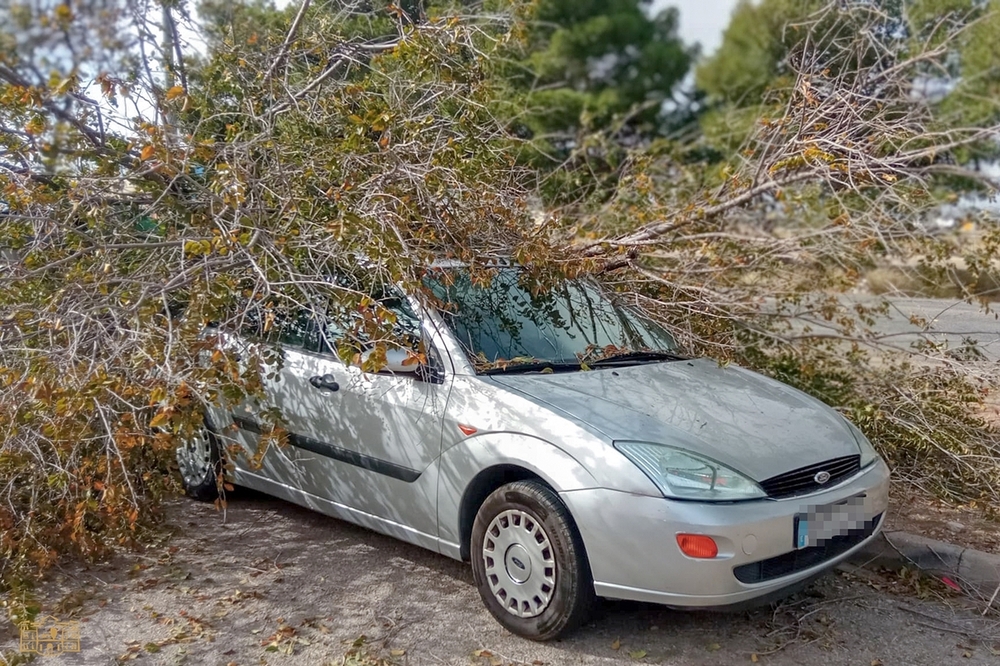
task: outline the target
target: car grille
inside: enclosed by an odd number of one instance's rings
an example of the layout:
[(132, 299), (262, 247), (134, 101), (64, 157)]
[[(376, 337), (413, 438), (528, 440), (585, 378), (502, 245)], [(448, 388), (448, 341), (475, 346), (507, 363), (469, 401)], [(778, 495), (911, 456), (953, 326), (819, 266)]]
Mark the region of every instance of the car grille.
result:
[(796, 573), (818, 565), (835, 558), (859, 544), (875, 532), (884, 514), (878, 514), (862, 528), (827, 540), (824, 544), (796, 550), (764, 560), (739, 566), (734, 568), (734, 575), (740, 582), (748, 584), (760, 583)]
[[(776, 498), (786, 498), (815, 491), (831, 485), (856, 473), (860, 470), (860, 455), (851, 455), (808, 466), (767, 479), (759, 484), (769, 497)], [(822, 485), (815, 480), (816, 475), (825, 470), (831, 477)]]

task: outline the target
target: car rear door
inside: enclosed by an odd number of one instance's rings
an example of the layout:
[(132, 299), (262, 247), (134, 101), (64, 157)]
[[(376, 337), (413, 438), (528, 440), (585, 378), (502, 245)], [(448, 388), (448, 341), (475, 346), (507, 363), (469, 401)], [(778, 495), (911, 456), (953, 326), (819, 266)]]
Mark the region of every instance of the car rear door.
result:
[[(209, 410), (211, 422), (227, 447), (235, 443), (239, 455), (230, 456), (237, 469), (237, 481), (267, 491), (275, 490), (266, 486), (271, 482), (294, 488), (300, 487), (301, 483), (297, 449), (271, 441), (266, 445), (261, 444), (263, 434), (270, 431), (272, 422), (264, 414), (276, 407), (275, 397), (281, 394), (281, 375), (279, 357), (293, 357), (307, 345), (307, 337), (315, 331), (310, 317), (304, 313), (296, 313), (289, 317), (277, 317), (265, 325), (260, 308), (251, 305), (245, 312), (240, 332), (226, 331), (220, 333), (223, 348), (236, 359), (241, 372), (245, 371), (248, 363), (261, 363), (264, 399), (249, 397), (237, 403), (215, 406)], [(257, 479), (239, 478), (249, 474)]]

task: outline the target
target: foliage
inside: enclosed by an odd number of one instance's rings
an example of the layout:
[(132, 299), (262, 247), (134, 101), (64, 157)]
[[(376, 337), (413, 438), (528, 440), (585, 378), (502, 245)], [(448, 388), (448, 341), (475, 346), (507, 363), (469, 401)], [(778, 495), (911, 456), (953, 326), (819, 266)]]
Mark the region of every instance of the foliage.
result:
[[(206, 404), (259, 392), (259, 372), (217, 351), (201, 364), (212, 343), (200, 337), (204, 324), (247, 312), (247, 302), (270, 314), (332, 302), (352, 313), (357, 328), (371, 334), (391, 324), (391, 314), (370, 297), (381, 284), (413, 283), (431, 256), (450, 255), (472, 262), (532, 243), (526, 172), (512, 163), (514, 141), (490, 110), (497, 93), (490, 54), (512, 36), (503, 15), (469, 23), (446, 17), (415, 26), (395, 22), (396, 32), (378, 39), (340, 37), (338, 17), (306, 5), (279, 17), (256, 33), (220, 32), (205, 57), (134, 60), (135, 50), (159, 51), (140, 29), (138, 43), (119, 45), (87, 27), (102, 20), (96, 6), (64, 17), (40, 4), (18, 7), (18, 35), (45, 34), (54, 21), (64, 21), (73, 57), (42, 63), (34, 42), (0, 56), (0, 122), (4, 144), (0, 150), (0, 246), (5, 264), (0, 280), (0, 473), (2, 477), (0, 578), (42, 570), (64, 551), (94, 557), (132, 541), (154, 515), (146, 510), (162, 492), (172, 445), (190, 433)], [(146, 14), (127, 4), (100, 5), (121, 21), (146, 28)], [(340, 267), (358, 281), (340, 285), (322, 278)], [(13, 24), (3, 19), (5, 37), (16, 41)], [(167, 88), (155, 62), (171, 69)]]
[(576, 139), (580, 131), (603, 129), (615, 124), (625, 125), (633, 132), (649, 136), (659, 132), (664, 122), (663, 103), (676, 99), (678, 85), (687, 73), (695, 51), (683, 45), (677, 34), (678, 11), (669, 6), (652, 15), (648, 0), (618, 0), (611, 2), (556, 0), (541, 0), (527, 35), (527, 70), (522, 76), (529, 91), (528, 100), (531, 111), (527, 121), (533, 131), (546, 137), (549, 144)]
[(682, 86), (698, 48), (685, 46), (678, 36), (678, 13), (674, 7), (664, 7), (654, 13), (649, 0), (580, 1), (576, 0), (541, 0), (527, 28), (522, 53), (505, 71), (517, 96), (516, 104), (524, 109), (509, 109), (518, 132), (531, 140), (521, 153), (521, 160), (541, 170), (544, 177), (540, 193), (548, 204), (561, 205), (591, 197), (600, 198), (613, 189), (628, 146), (640, 145), (690, 122), (694, 106)]
[(781, 85), (775, 80), (784, 75), (791, 75), (786, 60), (790, 50), (801, 42), (801, 32), (788, 25), (800, 22), (821, 7), (822, 3), (815, 0), (804, 2), (797, 0), (765, 0), (759, 3), (741, 0), (734, 9), (719, 48), (706, 60), (699, 64), (696, 72), (698, 86), (715, 100), (729, 102), (739, 106), (756, 106), (765, 92)]
[[(823, 1), (791, 2), (784, 0), (765, 0), (759, 3), (743, 2), (737, 6), (720, 48), (697, 68), (697, 83), (716, 105), (706, 118), (709, 129), (740, 108), (752, 113), (768, 113), (760, 106), (764, 94), (789, 87), (798, 68), (795, 62), (806, 33), (828, 41), (868, 26), (874, 30), (873, 48), (864, 58), (884, 58), (898, 63), (934, 50), (940, 50), (933, 62), (924, 60), (923, 66), (911, 68), (911, 92), (927, 101), (936, 117), (948, 126), (985, 126), (996, 122), (1000, 115), (996, 92), (1000, 81), (1000, 54), (994, 45), (999, 4), (966, 0), (885, 0), (868, 5), (866, 11), (830, 12)], [(980, 141), (955, 152), (954, 157), (962, 163), (996, 154), (992, 141)], [(747, 136), (737, 128), (739, 138)], [(822, 41), (813, 48), (823, 48)]]

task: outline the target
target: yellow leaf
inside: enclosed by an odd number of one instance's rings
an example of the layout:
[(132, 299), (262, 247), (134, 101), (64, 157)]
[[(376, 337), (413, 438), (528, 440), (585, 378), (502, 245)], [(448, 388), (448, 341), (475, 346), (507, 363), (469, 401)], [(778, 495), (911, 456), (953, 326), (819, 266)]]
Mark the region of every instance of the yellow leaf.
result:
[(750, 658), (751, 662), (756, 663), (758, 663), (759, 659), (757, 654), (756, 653), (752, 653)]
[(611, 649), (616, 651), (620, 649), (621, 645), (620, 639), (616, 638), (611, 645)]
[(154, 146), (150, 145), (146, 145), (141, 151), (140, 156), (141, 161), (148, 160), (154, 154), (155, 150)]
[(629, 654), (630, 657), (635, 660), (641, 660), (647, 656), (647, 651), (643, 650), (637, 650), (635, 651), (630, 651)]
[(169, 420), (170, 416), (169, 411), (162, 410), (154, 416), (150, 422), (150, 428), (156, 428), (167, 424)]
[(150, 400), (149, 404), (154, 405), (160, 402), (166, 398), (166, 390), (162, 387), (157, 387), (152, 390), (150, 396)]
[(71, 21), (73, 17), (72, 10), (68, 3), (61, 3), (55, 8), (54, 12), (58, 20), (65, 23)]
[(45, 119), (40, 116), (34, 116), (24, 127), (24, 131), (29, 134), (34, 135), (38, 135), (44, 132), (47, 125)]
[(174, 86), (167, 90), (165, 94), (165, 99), (169, 101), (181, 96), (185, 95), (185, 90), (182, 86)]

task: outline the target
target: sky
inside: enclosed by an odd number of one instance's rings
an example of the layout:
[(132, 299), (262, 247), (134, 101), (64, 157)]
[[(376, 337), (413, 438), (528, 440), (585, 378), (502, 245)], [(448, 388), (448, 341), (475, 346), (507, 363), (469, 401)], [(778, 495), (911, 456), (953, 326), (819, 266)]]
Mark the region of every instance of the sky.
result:
[(654, 12), (666, 6), (676, 6), (680, 13), (680, 36), (685, 43), (697, 42), (702, 44), (702, 55), (710, 55), (721, 41), (722, 33), (727, 25), (732, 11), (737, 4), (737, 0), (654, 0), (653, 5)]

